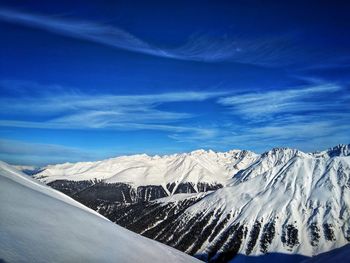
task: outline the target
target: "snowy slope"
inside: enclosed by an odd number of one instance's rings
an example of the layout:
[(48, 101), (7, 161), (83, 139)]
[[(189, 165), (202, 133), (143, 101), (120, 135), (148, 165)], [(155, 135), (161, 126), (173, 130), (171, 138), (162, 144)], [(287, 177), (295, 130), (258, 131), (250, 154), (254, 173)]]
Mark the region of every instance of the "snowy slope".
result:
[[(191, 215), (201, 212), (207, 213), (213, 210), (219, 210), (231, 215), (230, 225), (237, 224), (242, 225), (251, 231), (256, 223), (265, 224), (273, 222), (276, 234), (281, 235), (274, 238), (268, 246), (268, 252), (291, 253), (310, 256), (342, 246), (350, 241), (350, 156), (343, 155), (344, 151), (338, 151), (339, 155), (329, 154), (317, 155), (307, 154), (291, 149), (274, 149), (265, 153), (254, 163), (248, 168), (234, 176), (230, 186), (217, 190), (189, 208), (185, 211)], [(249, 238), (242, 241), (239, 252), (246, 255)], [(264, 253), (260, 246), (255, 246), (249, 253), (256, 255)]]
[(238, 171), (245, 168), (256, 159), (258, 155), (248, 151), (233, 150), (228, 152), (221, 153), (210, 151), (198, 150), (193, 152), (187, 153), (161, 156), (149, 156), (144, 154), (140, 155), (123, 156), (102, 161), (92, 162), (68, 163), (44, 167), (42, 172), (38, 173), (35, 177), (46, 183), (58, 180), (71, 180), (75, 181), (99, 179), (109, 183), (121, 182), (130, 184), (134, 186), (151, 185), (162, 185), (166, 190), (166, 185), (170, 183), (180, 184), (189, 182), (195, 185), (199, 182), (211, 184), (220, 184), (225, 185), (230, 177)]
[(28, 177), (7, 164), (0, 161), (0, 261), (9, 262), (198, 262), (194, 258), (154, 241), (142, 237), (114, 224), (100, 215), (70, 198)]

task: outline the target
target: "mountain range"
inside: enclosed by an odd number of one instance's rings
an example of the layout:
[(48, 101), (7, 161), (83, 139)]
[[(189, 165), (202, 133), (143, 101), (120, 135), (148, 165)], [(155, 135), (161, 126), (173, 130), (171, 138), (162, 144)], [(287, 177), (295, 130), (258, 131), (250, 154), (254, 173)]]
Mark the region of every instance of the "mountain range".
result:
[(258, 154), (244, 150), (233, 150), (226, 152), (219, 152), (199, 150), (189, 153), (160, 156), (136, 155), (119, 157), (96, 162), (67, 163), (43, 167), (33, 177), (68, 195), (118, 224), (135, 232), (156, 240), (208, 262), (248, 261), (258, 257), (267, 257), (269, 261), (285, 261), (298, 262), (313, 256), (342, 247), (350, 242), (350, 145), (339, 145), (325, 151), (309, 153), (287, 148), (275, 148), (262, 154)]

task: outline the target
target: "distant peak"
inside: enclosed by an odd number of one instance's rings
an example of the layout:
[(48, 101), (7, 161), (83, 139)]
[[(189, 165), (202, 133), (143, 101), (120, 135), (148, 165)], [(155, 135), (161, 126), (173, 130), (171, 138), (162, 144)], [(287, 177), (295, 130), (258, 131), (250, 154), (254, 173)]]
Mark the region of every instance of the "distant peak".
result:
[(195, 150), (189, 153), (192, 155), (199, 155), (204, 154), (209, 152), (211, 150), (207, 151), (203, 149), (197, 149), (199, 150)]
[(349, 150), (350, 146), (349, 148), (350, 144), (339, 144), (333, 147), (328, 149), (328, 151), (337, 150)]
[(322, 152), (318, 152), (314, 153), (315, 156), (326, 155), (330, 156), (328, 157), (345, 156), (350, 156), (350, 149), (349, 144), (340, 144), (333, 147), (328, 149), (328, 150)]
[(284, 155), (295, 155), (302, 152), (296, 149), (285, 147), (275, 147), (270, 150), (263, 153), (262, 156), (277, 155), (283, 154)]

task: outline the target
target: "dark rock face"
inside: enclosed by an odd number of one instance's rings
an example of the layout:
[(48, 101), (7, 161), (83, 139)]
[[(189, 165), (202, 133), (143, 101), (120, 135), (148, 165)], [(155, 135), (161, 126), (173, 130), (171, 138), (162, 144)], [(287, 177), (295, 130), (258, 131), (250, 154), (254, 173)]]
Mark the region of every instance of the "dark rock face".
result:
[(152, 185), (148, 186), (139, 186), (137, 189), (137, 200), (144, 201), (150, 201), (165, 197), (169, 195), (167, 194), (162, 186)]
[(176, 185), (175, 183), (168, 183), (166, 186), (168, 190), (168, 191), (172, 193)]
[(183, 193), (196, 193), (196, 189), (195, 191), (194, 186), (192, 183), (182, 183), (177, 186), (175, 191), (174, 194)]
[(261, 223), (258, 221), (257, 220), (254, 224), (252, 229), (250, 233), (250, 238), (247, 245), (246, 254), (249, 255), (252, 251), (256, 244), (258, 239), (261, 227)]
[(260, 251), (264, 253), (266, 253), (268, 249), (268, 247), (272, 242), (273, 238), (274, 240), (275, 232), (275, 222), (273, 221), (271, 222), (269, 222), (264, 225), (260, 240)]
[(142, 201), (149, 201), (157, 199), (168, 196), (162, 186), (153, 185), (136, 187), (138, 188), (134, 189), (131, 185), (123, 183), (115, 183), (111, 184), (98, 181), (76, 181), (58, 180), (47, 184), (51, 187), (64, 193), (85, 204), (93, 201), (94, 200), (102, 200), (112, 202), (128, 203), (132, 203)]
[(224, 187), (223, 186), (222, 184), (212, 184), (202, 183), (198, 183), (197, 186), (198, 192), (204, 192), (216, 190)]
[(298, 230), (294, 225), (290, 224), (287, 224), (283, 229), (281, 240), (282, 242), (283, 243), (290, 248), (292, 248), (297, 245), (299, 244), (298, 237)]
[(95, 183), (92, 181), (73, 181), (61, 180), (57, 180), (47, 184), (49, 185), (49, 186), (70, 196), (71, 196), (93, 185)]
[(350, 227), (349, 227), (346, 232), (345, 237), (347, 240), (348, 241), (350, 242)]
[(331, 241), (335, 241), (335, 237), (334, 233), (333, 226), (334, 225), (326, 223), (324, 224), (323, 225), (323, 229), (326, 240)]
[(197, 183), (197, 186), (196, 186), (192, 183), (188, 183), (181, 183), (177, 185), (174, 183), (168, 183), (167, 186), (166, 186), (169, 192), (174, 194), (183, 193), (187, 193), (206, 192), (216, 190), (223, 187), (223, 185), (221, 184), (216, 184), (200, 183), (202, 182)]
[(320, 229), (317, 224), (318, 223), (312, 223), (310, 228), (311, 240), (311, 245), (313, 246), (317, 246), (319, 242), (320, 236)]
[[(101, 181), (79, 181), (57, 180), (47, 184), (50, 185), (49, 186), (66, 194), (85, 204), (90, 202), (93, 200), (102, 200), (111, 202), (132, 203), (146, 201), (150, 201), (169, 196), (163, 187), (164, 186), (156, 185), (140, 186), (136, 188), (126, 183), (105, 183)], [(181, 183), (177, 185), (173, 183), (167, 185), (167, 190), (173, 194), (184, 193), (196, 193), (195, 186), (191, 183)], [(197, 187), (200, 192), (204, 192), (224, 187), (220, 184), (211, 185), (204, 183), (199, 183)]]
[(131, 186), (123, 183), (113, 184), (97, 183), (79, 192), (74, 194), (73, 197), (74, 198), (83, 204), (91, 202), (95, 200), (98, 201), (100, 200), (112, 202), (129, 203), (133, 202), (136, 198), (136, 194), (134, 190)]

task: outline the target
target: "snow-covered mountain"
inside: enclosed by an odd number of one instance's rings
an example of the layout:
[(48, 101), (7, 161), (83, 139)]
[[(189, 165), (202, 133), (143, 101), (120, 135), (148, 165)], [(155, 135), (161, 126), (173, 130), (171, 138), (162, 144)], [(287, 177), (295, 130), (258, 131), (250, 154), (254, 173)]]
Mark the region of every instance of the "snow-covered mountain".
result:
[[(200, 213), (207, 214), (211, 212), (216, 213), (220, 212), (224, 218), (229, 215), (230, 219), (226, 225), (241, 227), (243, 232), (247, 230), (247, 236), (241, 238), (241, 243), (237, 252), (257, 255), (267, 252), (294, 253), (304, 255), (314, 255), (343, 245), (350, 241), (350, 156), (316, 157), (292, 149), (273, 149), (263, 155), (248, 168), (237, 174), (233, 178), (231, 184), (208, 195), (186, 210), (191, 216)], [(273, 228), (267, 241), (263, 231), (269, 227)], [(203, 250), (209, 252), (211, 246)]]
[(193, 183), (196, 189), (197, 182), (201, 182), (211, 184), (221, 184), (225, 185), (232, 175), (238, 171), (245, 168), (256, 159), (258, 155), (248, 151), (233, 150), (228, 152), (221, 153), (210, 151), (199, 150), (188, 153), (160, 156), (149, 156), (145, 154), (118, 157), (102, 161), (90, 162), (68, 163), (48, 166), (43, 168), (35, 177), (46, 183), (58, 180), (68, 180), (77, 181), (98, 179), (108, 183), (128, 183), (134, 186), (155, 185), (162, 185), (168, 194), (167, 184)]
[(114, 224), (104, 217), (67, 196), (32, 179), (7, 164), (0, 161), (0, 262), (6, 262), (170, 262), (197, 262), (198, 260), (165, 245), (143, 237)]
[[(139, 156), (121, 157), (100, 162), (56, 165), (48, 167), (41, 172), (36, 177), (63, 191), (107, 217), (118, 224), (136, 232), (174, 247), (207, 261), (226, 262), (246, 255), (260, 256), (267, 253), (286, 255), (313, 256), (345, 245), (350, 242), (350, 162), (349, 145), (339, 145), (328, 150), (315, 153), (305, 153), (295, 149), (283, 148), (276, 148), (260, 155), (245, 151), (232, 151), (225, 153), (217, 153), (210, 151), (196, 151), (191, 153), (159, 157)], [(87, 181), (95, 178), (102, 180), (102, 182)], [(153, 187), (160, 186), (165, 191)]]
[[(109, 198), (115, 201), (128, 202), (141, 200), (146, 201), (168, 196), (179, 193), (190, 193), (203, 192), (220, 188), (228, 184), (232, 175), (247, 167), (258, 158), (258, 155), (248, 151), (233, 150), (225, 153), (218, 153), (211, 151), (198, 150), (193, 152), (187, 153), (161, 156), (149, 156), (144, 154), (140, 155), (124, 156), (96, 162), (65, 163), (65, 164), (52, 165), (42, 168), (42, 171), (35, 175), (36, 178), (69, 195), (79, 192), (88, 186), (92, 186), (82, 194), (84, 199), (88, 198), (92, 195), (99, 199), (102, 191), (113, 196)], [(93, 184), (99, 182), (98, 186)]]

